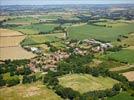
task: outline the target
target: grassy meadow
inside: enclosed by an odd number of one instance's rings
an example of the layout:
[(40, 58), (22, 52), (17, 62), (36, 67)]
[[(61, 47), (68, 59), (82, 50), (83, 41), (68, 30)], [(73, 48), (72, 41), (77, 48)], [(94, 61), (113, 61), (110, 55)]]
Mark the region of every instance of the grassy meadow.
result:
[(111, 88), (112, 88), (112, 87), (116, 82), (117, 84), (117, 81), (112, 79), (108, 77), (105, 77), (105, 78), (101, 76), (97, 77), (93, 77), (92, 75), (84, 74), (70, 74), (57, 78), (59, 79), (59, 83), (63, 86), (65, 87), (69, 87), (75, 90), (81, 92), (79, 93), (84, 93), (89, 91), (100, 90)]

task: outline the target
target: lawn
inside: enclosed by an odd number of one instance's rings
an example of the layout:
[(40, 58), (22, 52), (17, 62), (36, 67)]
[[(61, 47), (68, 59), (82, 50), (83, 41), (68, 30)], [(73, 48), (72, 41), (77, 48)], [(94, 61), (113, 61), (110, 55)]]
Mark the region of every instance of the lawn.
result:
[(116, 52), (110, 52), (104, 56), (104, 60), (105, 59), (109, 58), (120, 62), (127, 62), (131, 64), (133, 64), (134, 62), (134, 50), (124, 49), (123, 50)]
[(117, 81), (112, 79), (108, 77), (104, 77), (106, 78), (100, 76), (98, 77), (94, 77), (90, 75), (86, 74), (70, 74), (57, 78), (59, 79), (59, 83), (63, 86), (65, 87), (69, 87), (75, 90), (81, 92), (79, 93), (84, 93), (89, 91), (100, 90), (106, 89), (108, 88), (112, 88), (112, 87), (116, 82), (117, 84)]
[(123, 25), (116, 27), (109, 28), (107, 27), (103, 27), (91, 25), (85, 25), (77, 26), (73, 26), (68, 28), (68, 35), (70, 39), (81, 39), (79, 40), (90, 38), (90, 39), (92, 38), (101, 40), (106, 41), (113, 41), (117, 40), (117, 39), (119, 35), (123, 35), (128, 33), (130, 32), (134, 32), (134, 28), (132, 27), (134, 27), (134, 23), (131, 24)]
[(35, 82), (37, 83), (28, 84), (22, 85), (24, 84), (20, 84), (16, 86), (10, 87), (4, 87), (0, 89), (0, 100), (61, 100), (61, 98), (50, 89), (49, 89), (44, 85), (40, 82)]
[(113, 97), (108, 97), (107, 100), (134, 100), (134, 97), (130, 96), (130, 94), (126, 92), (123, 92)]

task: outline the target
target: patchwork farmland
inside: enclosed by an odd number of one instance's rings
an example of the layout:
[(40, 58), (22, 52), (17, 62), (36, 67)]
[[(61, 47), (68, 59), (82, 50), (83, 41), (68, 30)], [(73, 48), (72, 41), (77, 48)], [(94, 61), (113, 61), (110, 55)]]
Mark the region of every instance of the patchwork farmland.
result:
[(0, 23), (0, 100), (69, 100), (134, 100), (134, 18), (133, 14), (134, 12), (133, 5), (124, 4), (114, 5), (116, 4), (108, 5), (88, 5), (80, 4), (78, 5), (11, 5), (6, 5), (1, 6)]

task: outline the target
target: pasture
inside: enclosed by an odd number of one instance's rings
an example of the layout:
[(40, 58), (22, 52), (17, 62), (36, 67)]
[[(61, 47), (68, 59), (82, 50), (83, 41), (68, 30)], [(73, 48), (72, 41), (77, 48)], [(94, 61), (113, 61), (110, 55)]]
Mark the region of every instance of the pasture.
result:
[(73, 26), (68, 28), (68, 35), (70, 39), (76, 39), (80, 40), (85, 39), (92, 39), (92, 38), (104, 41), (112, 41), (110, 42), (117, 40), (118, 36), (120, 35), (124, 35), (131, 32), (134, 32), (134, 28), (132, 27), (134, 27), (134, 23), (130, 23), (132, 24), (122, 25), (118, 25), (118, 27), (111, 27), (111, 28), (99, 26), (91, 25), (85, 24), (87, 25), (77, 26)]
[(49, 89), (44, 85), (40, 82), (35, 82), (37, 83), (28, 84), (22, 85), (24, 84), (20, 84), (16, 86), (10, 87), (4, 87), (0, 89), (0, 100), (61, 100), (61, 98), (50, 89)]
[(108, 77), (105, 77), (105, 78), (101, 76), (97, 77), (93, 77), (92, 75), (84, 74), (67, 74), (69, 75), (65, 75), (58, 78), (59, 80), (60, 85), (65, 86), (63, 87), (68, 87), (73, 88), (71, 89), (81, 92), (79, 93), (84, 93), (89, 91), (100, 90), (111, 88), (112, 88), (112, 87), (116, 82), (117, 84), (117, 81), (112, 79)]

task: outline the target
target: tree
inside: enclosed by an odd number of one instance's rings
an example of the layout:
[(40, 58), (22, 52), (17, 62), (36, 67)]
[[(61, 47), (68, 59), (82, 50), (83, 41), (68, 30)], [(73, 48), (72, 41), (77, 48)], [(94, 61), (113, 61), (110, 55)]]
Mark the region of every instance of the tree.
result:
[(6, 80), (7, 86), (10, 86), (8, 87), (16, 85), (20, 83), (20, 81), (19, 77), (11, 77), (10, 79)]
[(65, 88), (64, 90), (67, 94), (67, 98), (70, 98), (68, 99), (73, 100), (75, 98), (80, 96), (80, 93), (71, 89), (72, 88)]
[(3, 81), (3, 77), (0, 73), (0, 86), (2, 86), (6, 85), (6, 83), (4, 79)]
[(29, 67), (24, 67), (24, 75), (28, 75), (32, 73), (32, 72)]
[(23, 84), (34, 82), (36, 81), (36, 76), (34, 75), (27, 76), (29, 75), (24, 75), (22, 81)]
[(116, 91), (120, 91), (121, 87), (121, 84), (115, 84), (112, 89)]

